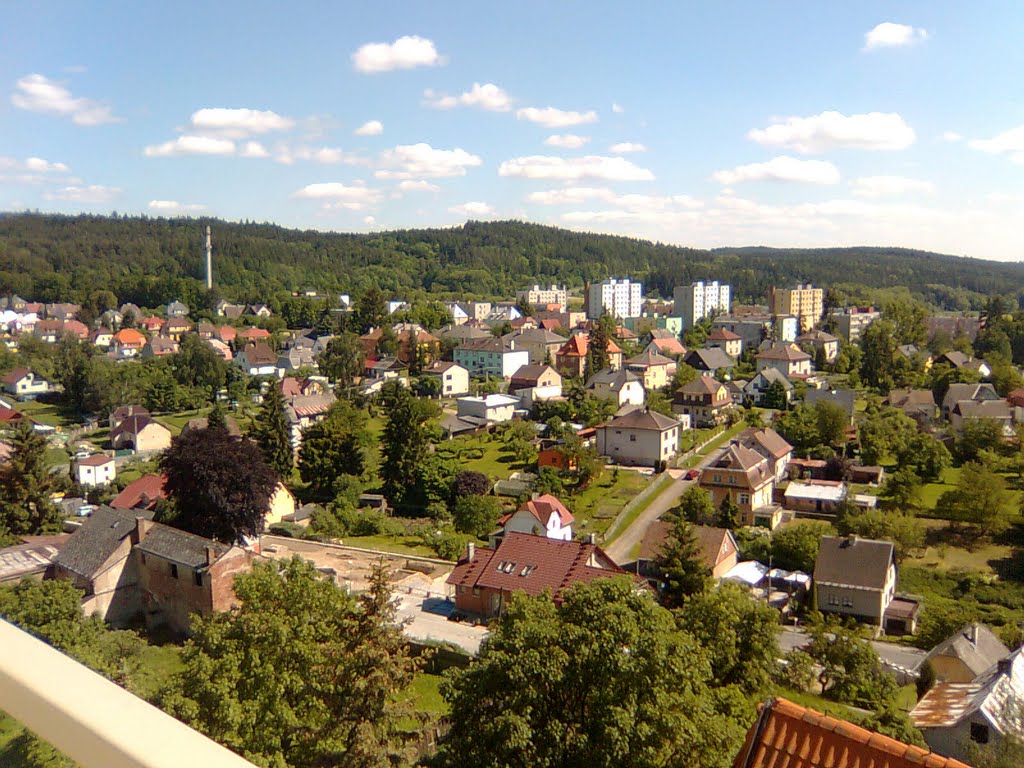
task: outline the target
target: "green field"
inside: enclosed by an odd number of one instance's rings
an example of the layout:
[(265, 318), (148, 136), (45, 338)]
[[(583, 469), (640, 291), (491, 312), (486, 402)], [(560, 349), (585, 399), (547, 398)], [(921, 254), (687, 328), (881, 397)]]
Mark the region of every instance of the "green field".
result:
[(15, 409), (25, 414), (38, 423), (55, 427), (64, 428), (75, 425), (77, 423), (57, 405), (38, 401), (15, 402)]
[(673, 481), (672, 477), (666, 473), (652, 481), (656, 486), (644, 501), (633, 508), (619, 521), (614, 530), (610, 527), (606, 532), (604, 543), (608, 544), (620, 535), (644, 512)]
[(413, 699), (413, 704), (416, 711), (434, 717), (439, 717), (447, 714), (449, 709), (447, 702), (442, 697), (440, 691), (440, 685), (443, 679), (441, 675), (419, 672), (415, 676), (410, 689)]
[(414, 555), (428, 557), (437, 557), (436, 553), (428, 547), (422, 544), (417, 536), (408, 536), (397, 534), (395, 535), (347, 536), (339, 542), (344, 545), (407, 555)]
[(1007, 564), (1012, 563), (1015, 549), (1012, 544), (1002, 541), (996, 542), (988, 541), (974, 542), (951, 530), (945, 520), (925, 519), (920, 520), (926, 531), (926, 546), (925, 551), (906, 557), (904, 565), (944, 571), (970, 571), (990, 575), (1007, 576)]
[(651, 478), (629, 470), (613, 470), (605, 469), (601, 477), (576, 496), (565, 499), (577, 520), (576, 529), (579, 534), (596, 533), (603, 534), (622, 508), (651, 482)]

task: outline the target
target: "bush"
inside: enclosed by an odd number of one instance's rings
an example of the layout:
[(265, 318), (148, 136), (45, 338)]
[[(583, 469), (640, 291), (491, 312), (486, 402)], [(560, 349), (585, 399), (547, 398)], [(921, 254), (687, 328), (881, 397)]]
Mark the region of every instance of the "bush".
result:
[(792, 690), (803, 692), (808, 690), (815, 678), (814, 661), (806, 652), (800, 649), (794, 649), (784, 655), (782, 663), (778, 665), (775, 677), (778, 684)]
[(492, 496), (466, 496), (457, 500), (452, 511), (456, 530), (460, 532), (474, 535), (480, 538), (486, 537), (495, 527), (501, 512), (501, 504), (498, 499)]
[(483, 458), (484, 454), (484, 450), (481, 448), (467, 448), (463, 450), (462, 449), (460, 458), (463, 460), (478, 460)]
[(285, 522), (273, 523), (269, 528), (269, 534), (291, 538), (299, 538), (304, 531), (303, 527), (293, 523)]
[(421, 536), (422, 542), (429, 547), (442, 559), (456, 561), (465, 551), (467, 542), (471, 540), (471, 536), (459, 533), (449, 526), (443, 526), (424, 532)]

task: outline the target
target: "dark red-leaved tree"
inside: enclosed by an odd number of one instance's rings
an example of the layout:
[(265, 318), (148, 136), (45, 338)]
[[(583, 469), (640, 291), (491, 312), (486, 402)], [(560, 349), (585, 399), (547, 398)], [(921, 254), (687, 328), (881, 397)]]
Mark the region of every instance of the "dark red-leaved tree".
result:
[(232, 436), (227, 431), (216, 429), (189, 430), (176, 438), (160, 458), (160, 468), (166, 477), (165, 489), (173, 505), (172, 516), (164, 522), (183, 530), (226, 543), (241, 542), (244, 536), (255, 536), (262, 530), (270, 499), (278, 483), (278, 476), (268, 465), (260, 448), (248, 438)]

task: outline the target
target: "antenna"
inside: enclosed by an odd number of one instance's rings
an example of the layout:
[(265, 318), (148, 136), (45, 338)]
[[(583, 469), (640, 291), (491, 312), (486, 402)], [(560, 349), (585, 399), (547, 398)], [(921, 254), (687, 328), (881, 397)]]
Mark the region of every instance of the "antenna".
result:
[(212, 252), (211, 227), (207, 224), (206, 231), (205, 251), (206, 261), (206, 287), (208, 291), (213, 288), (212, 262)]

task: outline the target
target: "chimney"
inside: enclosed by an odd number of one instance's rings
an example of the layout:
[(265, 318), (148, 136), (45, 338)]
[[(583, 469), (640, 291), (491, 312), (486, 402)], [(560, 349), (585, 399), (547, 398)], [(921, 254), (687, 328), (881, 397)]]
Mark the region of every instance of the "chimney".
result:
[(999, 660), (997, 663), (998, 674), (1003, 675), (1010, 676), (1012, 673), (1013, 659), (1012, 655)]
[(588, 533), (585, 537), (585, 544), (597, 545), (597, 537), (596, 533)]
[(212, 267), (212, 250), (211, 229), (209, 225), (206, 228), (205, 254), (206, 264), (206, 286), (207, 290), (211, 290), (213, 286)]
[(971, 624), (968, 628), (966, 635), (969, 642), (973, 645), (977, 645), (978, 631), (978, 624)]
[(467, 561), (472, 561), (475, 556), (476, 545), (472, 542), (468, 542), (467, 545), (467, 551), (466, 549), (467, 557)]
[(136, 525), (135, 530), (132, 534), (132, 544), (135, 545), (139, 543), (145, 538), (149, 531), (154, 525), (154, 521), (141, 517), (136, 517)]
[(207, 545), (205, 549), (206, 555), (206, 566), (212, 565), (217, 559), (217, 554), (215, 549), (213, 546)]

